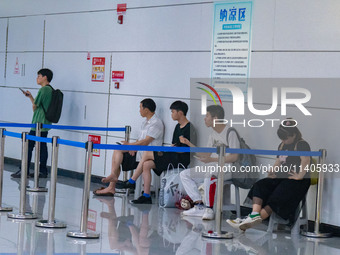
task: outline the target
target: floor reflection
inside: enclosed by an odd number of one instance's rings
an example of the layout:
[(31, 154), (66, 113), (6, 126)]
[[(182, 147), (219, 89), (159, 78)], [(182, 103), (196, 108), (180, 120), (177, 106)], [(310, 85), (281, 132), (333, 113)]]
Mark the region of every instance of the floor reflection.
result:
[[(289, 230), (285, 231), (280, 230), (273, 233), (267, 233), (265, 224), (244, 233), (238, 232), (233, 232), (235, 238), (226, 240), (218, 240), (202, 238), (202, 232), (215, 229), (215, 221), (203, 221), (199, 218), (191, 217), (181, 217), (181, 211), (176, 208), (159, 208), (157, 204), (147, 205), (133, 205), (128, 202), (133, 196), (118, 195), (114, 197), (90, 197), (89, 207), (91, 211), (89, 219), (88, 230), (100, 233), (100, 238), (93, 240), (76, 239), (67, 237), (66, 233), (73, 229), (79, 229), (80, 224), (82, 192), (83, 182), (68, 178), (58, 177), (56, 204), (56, 218), (68, 224), (66, 229), (55, 229), (39, 228), (35, 226), (36, 220), (19, 220), (7, 219), (7, 212), (0, 213), (0, 252), (7, 254), (92, 254), (96, 253), (119, 254), (136, 254), (140, 255), (149, 254), (174, 254), (178, 255), (191, 254), (269, 254), (297, 254), (301, 255), (320, 254), (334, 255), (339, 254), (340, 248), (339, 238), (335, 237), (328, 239), (316, 239), (299, 236), (291, 236)], [(49, 193), (26, 192), (26, 211), (36, 213), (41, 218), (47, 219)], [(18, 210), (20, 197), (19, 182), (10, 178), (10, 172), (4, 171), (4, 192), (3, 200), (4, 204), (12, 206), (14, 210)], [(223, 219), (222, 226), (223, 231), (233, 231)], [(45, 179), (45, 186), (49, 187), (49, 179)], [(92, 184), (91, 189), (97, 188), (98, 184)]]

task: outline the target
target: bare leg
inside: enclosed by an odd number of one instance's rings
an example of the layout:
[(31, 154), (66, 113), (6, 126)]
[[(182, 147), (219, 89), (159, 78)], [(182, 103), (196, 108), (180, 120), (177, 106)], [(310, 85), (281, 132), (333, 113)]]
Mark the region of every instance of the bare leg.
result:
[(253, 212), (258, 212), (259, 214), (262, 208), (262, 205), (257, 204), (253, 204), (252, 209)]
[(261, 215), (262, 220), (267, 219), (270, 215), (271, 213), (268, 212), (264, 209), (263, 208), (260, 212), (260, 217)]
[(114, 150), (112, 157), (111, 174), (108, 176), (102, 179), (103, 184), (104, 183), (113, 182), (117, 182), (120, 172), (120, 166), (123, 160), (123, 153), (126, 151), (120, 151), (116, 150), (115, 152)]
[(267, 218), (271, 215), (272, 211), (270, 207), (268, 205), (263, 208), (262, 207), (262, 199), (255, 197), (253, 199), (255, 202), (252, 207), (252, 211), (254, 212), (258, 212), (263, 220)]
[(144, 193), (149, 194), (150, 194), (150, 189), (152, 177), (151, 176), (151, 169), (156, 167), (155, 166), (154, 161), (150, 160), (143, 162), (143, 171), (144, 189)]
[(97, 190), (96, 193), (99, 194), (112, 193), (114, 194), (115, 193), (115, 189), (116, 183), (120, 174), (120, 164), (122, 163), (123, 159), (123, 153), (126, 151), (121, 151), (115, 150), (112, 156), (112, 160), (111, 173), (108, 177), (102, 179), (102, 182), (105, 183), (110, 182), (109, 186), (103, 189)]
[(144, 162), (151, 160), (153, 161), (154, 160), (154, 156), (152, 151), (146, 151), (142, 154), (142, 158), (137, 167), (135, 171), (134, 172), (133, 176), (130, 178), (135, 181), (136, 181), (138, 177), (142, 174), (143, 170), (143, 166)]

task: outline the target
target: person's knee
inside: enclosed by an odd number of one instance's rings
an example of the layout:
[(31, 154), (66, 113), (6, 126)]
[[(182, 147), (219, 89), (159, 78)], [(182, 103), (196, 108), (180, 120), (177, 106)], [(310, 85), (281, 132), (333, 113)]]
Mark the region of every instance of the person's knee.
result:
[(113, 153), (113, 157), (118, 156), (123, 154), (123, 151), (119, 150), (114, 150)]
[(143, 172), (147, 171), (151, 171), (151, 170), (153, 166), (154, 165), (152, 161), (151, 162), (149, 161), (145, 161), (143, 164)]

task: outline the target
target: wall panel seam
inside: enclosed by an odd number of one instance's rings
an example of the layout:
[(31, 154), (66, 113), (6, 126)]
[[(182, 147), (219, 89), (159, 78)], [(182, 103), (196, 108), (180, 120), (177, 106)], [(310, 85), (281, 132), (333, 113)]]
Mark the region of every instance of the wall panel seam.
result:
[[(104, 12), (108, 12), (117, 11), (117, 8), (113, 8), (111, 9), (94, 10), (78, 11), (63, 12), (55, 13), (50, 13), (36, 14), (26, 15), (8, 16), (0, 17), (0, 19), (11, 18), (29, 17), (42, 16), (62, 15), (75, 14), (94, 13)], [(212, 1), (207, 1), (209, 2), (191, 3), (179, 4), (152, 6), (131, 7), (127, 7), (127, 11), (130, 10), (146, 9), (159, 8), (177, 7), (180, 6), (187, 6), (202, 5), (215, 3)]]

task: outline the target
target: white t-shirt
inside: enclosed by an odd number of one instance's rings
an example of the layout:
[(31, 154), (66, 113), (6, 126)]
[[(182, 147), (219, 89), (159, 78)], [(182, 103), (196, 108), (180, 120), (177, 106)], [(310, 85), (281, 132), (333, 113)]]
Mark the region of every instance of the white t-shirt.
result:
[[(224, 129), (223, 129), (221, 133), (216, 132), (213, 128), (212, 131), (209, 136), (208, 140), (207, 147), (217, 147), (217, 145), (221, 143), (225, 145), (230, 148), (232, 148), (239, 149), (240, 147), (239, 141), (235, 132), (231, 132), (229, 133), (228, 142), (227, 139), (227, 132), (229, 127), (226, 125)], [(211, 157), (215, 158), (219, 156), (215, 153), (214, 153), (210, 155), (212, 156)], [(229, 145), (228, 143), (229, 140)]]
[[(154, 140), (148, 145), (151, 146), (162, 146), (164, 137), (164, 125), (162, 121), (155, 114), (148, 120), (144, 120), (141, 126), (140, 133), (138, 139), (139, 141), (145, 139), (147, 135), (148, 136), (154, 138)], [(138, 151), (136, 157), (136, 161), (140, 161), (141, 160), (143, 151)]]

